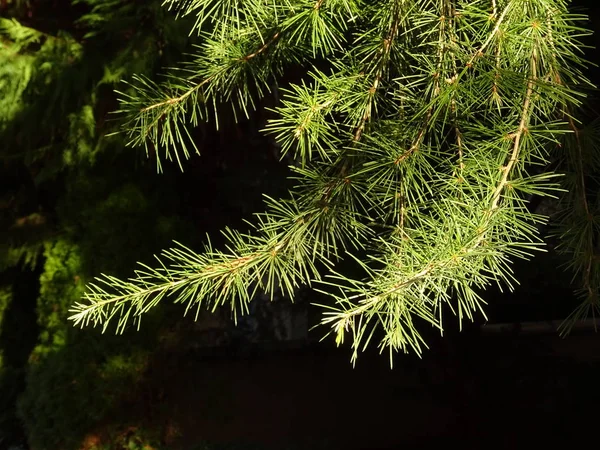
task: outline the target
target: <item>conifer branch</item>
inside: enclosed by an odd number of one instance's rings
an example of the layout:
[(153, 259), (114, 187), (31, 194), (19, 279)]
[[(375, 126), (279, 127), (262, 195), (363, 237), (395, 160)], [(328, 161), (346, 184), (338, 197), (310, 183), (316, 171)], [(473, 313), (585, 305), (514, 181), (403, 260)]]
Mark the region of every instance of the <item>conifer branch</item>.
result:
[(531, 60), (531, 71), (530, 78), (527, 85), (527, 89), (523, 106), (523, 110), (517, 131), (511, 137), (514, 143), (511, 154), (505, 166), (501, 169), (502, 175), (501, 179), (492, 195), (492, 201), (490, 211), (495, 210), (498, 206), (502, 193), (506, 187), (509, 176), (515, 165), (519, 160), (519, 154), (521, 150), (521, 141), (528, 129), (527, 129), (531, 113), (531, 102), (535, 83), (537, 79), (537, 56), (535, 48)]
[(280, 38), (281, 34), (279, 31), (274, 34), (272, 38), (256, 51), (249, 54), (240, 59), (243, 61), (248, 61), (260, 55), (266, 51), (270, 46)]
[(355, 142), (359, 141), (366, 125), (370, 119), (372, 114), (372, 109), (373, 103), (383, 77), (383, 73), (389, 61), (391, 49), (398, 34), (401, 18), (400, 2), (395, 1), (394, 4), (392, 24), (382, 41), (381, 48), (378, 54), (378, 60), (375, 71), (374, 80), (368, 91), (368, 97), (367, 104), (364, 109), (364, 112), (357, 127), (353, 138)]
[[(531, 161), (545, 161), (546, 146), (564, 135), (560, 112), (579, 97), (574, 88), (583, 78), (578, 68), (581, 62), (573, 43), (580, 31), (562, 0), (468, 2), (407, 0), (370, 3), (339, 0), (292, 0), (283, 3), (198, 0), (188, 4), (167, 0), (170, 6), (182, 6), (181, 12), (198, 14), (195, 29), (204, 23), (208, 33), (196, 59), (186, 66), (189, 76), (175, 75), (161, 86), (140, 77), (138, 88), (123, 104), (132, 145), (162, 146), (176, 153), (192, 140), (186, 127), (206, 118), (208, 101), (218, 105), (232, 103), (236, 116), (256, 107), (256, 98), (267, 94), (274, 81), (292, 64), (309, 68), (298, 83), (290, 85), (267, 126), (283, 154), (292, 151), (298, 159), (291, 168), (296, 185), (287, 201), (271, 201), (250, 235), (229, 233), (227, 252), (167, 249), (157, 269), (146, 268), (129, 281), (106, 276), (90, 287), (83, 303), (74, 306), (72, 319), (78, 324), (106, 324), (118, 317), (118, 331), (166, 297), (199, 308), (203, 305), (213, 309), (229, 302), (234, 315), (244, 311), (254, 292), (281, 289), (291, 296), (296, 285), (318, 280), (331, 301), (323, 319), (340, 344), (350, 332), (354, 356), (370, 342), (377, 327), (384, 331), (379, 347), (420, 353), (426, 345), (418, 332), (418, 318), (443, 331), (442, 306), (447, 305), (460, 321), (482, 311), (480, 291), (493, 282), (511, 284), (510, 261), (539, 248), (538, 224), (543, 220), (523, 206), (528, 195), (544, 195), (557, 190), (550, 173), (531, 174)], [(366, 274), (361, 280), (337, 271), (340, 258), (353, 259)], [(594, 282), (594, 266), (587, 259), (579, 262), (587, 293)], [(583, 149), (579, 148), (576, 171), (581, 175)], [(588, 219), (595, 214), (587, 204), (581, 207)], [(585, 178), (581, 178), (577, 188), (585, 196)], [(579, 133), (575, 130), (576, 145), (581, 148)], [(221, 106), (215, 106), (214, 115), (218, 119)]]
[[(474, 239), (470, 244), (463, 247), (459, 252), (453, 253), (449, 257), (427, 263), (422, 269), (414, 273), (403, 276), (401, 280), (383, 292), (372, 296), (368, 295), (364, 298), (360, 295), (346, 297), (345, 301), (350, 302), (359, 301), (354, 305), (339, 311), (327, 312), (323, 323), (331, 325), (338, 336), (338, 342), (342, 341), (342, 335), (354, 318), (373, 310), (377, 310), (379, 304), (392, 302), (391, 297), (426, 278), (446, 269), (451, 265), (458, 264), (477, 252), (479, 247), (484, 243), (491, 227), (490, 221), (495, 210), (499, 208), (501, 196), (508, 183), (509, 176), (519, 159), (522, 138), (528, 131), (528, 126), (531, 114), (533, 92), (538, 77), (537, 68), (537, 51), (534, 45), (530, 62), (530, 73), (524, 98), (521, 115), (517, 130), (511, 137), (513, 141), (512, 150), (505, 165), (501, 170), (502, 175), (492, 194), (490, 206), (483, 214), (484, 224), (479, 226)], [(406, 350), (405, 345), (410, 345), (414, 350), (418, 350), (417, 341), (401, 342), (401, 348)], [(355, 344), (361, 340), (355, 338)], [(442, 324), (438, 324), (441, 330)]]
[[(176, 97), (170, 98), (166, 100), (144, 107), (140, 109), (140, 113), (144, 113), (150, 111), (154, 109), (159, 108), (166, 106), (173, 106), (177, 104), (181, 103), (187, 99), (193, 94), (207, 84), (210, 83), (213, 77), (209, 77), (198, 83), (192, 88), (188, 90), (184, 93)], [(151, 125), (154, 125), (158, 122), (155, 122)]]
[(492, 31), (484, 42), (472, 56), (466, 64), (466, 67), (471, 68), (475, 60), (484, 54), (484, 52), (496, 36), (500, 30), (500, 28), (513, 5), (513, 1), (509, 1), (503, 10), (500, 16), (497, 20), (495, 25)]

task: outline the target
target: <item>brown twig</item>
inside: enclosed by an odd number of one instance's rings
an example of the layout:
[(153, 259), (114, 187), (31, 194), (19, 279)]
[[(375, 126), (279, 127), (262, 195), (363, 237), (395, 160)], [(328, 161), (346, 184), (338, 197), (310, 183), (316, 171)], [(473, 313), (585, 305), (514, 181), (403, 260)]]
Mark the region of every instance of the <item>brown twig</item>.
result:
[(256, 51), (252, 53), (241, 58), (242, 61), (247, 61), (265, 52), (268, 48), (271, 45), (277, 40), (280, 38), (281, 34), (280, 32), (276, 32), (271, 39), (267, 42), (260, 48)]
[(486, 40), (472, 56), (465, 66), (471, 67), (473, 63), (476, 58), (482, 55), (485, 50), (489, 45), (495, 36), (499, 31), (501, 26), (509, 11), (510, 11), (511, 3), (509, 2), (498, 19), (494, 28)]
[(380, 59), (377, 65), (374, 82), (369, 89), (369, 100), (359, 124), (354, 134), (354, 142), (360, 141), (366, 125), (371, 118), (373, 100), (383, 78), (383, 71), (389, 57), (393, 41), (396, 38), (400, 24), (400, 8), (396, 2), (393, 23), (382, 42), (382, 47), (379, 53), (381, 54)]

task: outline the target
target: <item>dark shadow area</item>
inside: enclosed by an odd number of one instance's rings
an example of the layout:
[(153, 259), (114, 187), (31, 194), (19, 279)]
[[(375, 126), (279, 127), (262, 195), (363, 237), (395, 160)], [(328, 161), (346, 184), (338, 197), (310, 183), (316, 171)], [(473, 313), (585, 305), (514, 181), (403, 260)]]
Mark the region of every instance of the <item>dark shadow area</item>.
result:
[(391, 371), (387, 359), (372, 352), (363, 355), (354, 370), (349, 363), (347, 352), (320, 344), (298, 349), (265, 350), (257, 348), (238, 353), (226, 350), (158, 353), (149, 365), (135, 393), (118, 409), (123, 412), (115, 417), (116, 423), (138, 425), (160, 432), (163, 448), (196, 450), (209, 441), (215, 448), (310, 449), (354, 449), (431, 448), (440, 445), (459, 445), (463, 448), (521, 449), (532, 443), (554, 447), (560, 444), (576, 445), (587, 441), (595, 423), (593, 410), (600, 400), (600, 393), (592, 388), (600, 373), (600, 338), (596, 335), (573, 336), (568, 342), (553, 336), (461, 336), (454, 342), (452, 355), (435, 346), (420, 360), (413, 356), (398, 356)]
[(36, 322), (35, 307), (36, 299), (39, 293), (39, 280), (40, 272), (39, 267), (35, 270), (11, 270), (2, 274), (4, 278), (12, 281), (12, 299), (2, 318), (2, 326), (0, 330), (0, 352), (3, 367), (0, 371), (0, 449), (10, 444), (22, 443), (26, 441), (26, 435), (20, 420), (16, 416), (16, 401), (25, 389), (25, 378), (26, 368), (29, 356), (38, 338), (38, 327)]

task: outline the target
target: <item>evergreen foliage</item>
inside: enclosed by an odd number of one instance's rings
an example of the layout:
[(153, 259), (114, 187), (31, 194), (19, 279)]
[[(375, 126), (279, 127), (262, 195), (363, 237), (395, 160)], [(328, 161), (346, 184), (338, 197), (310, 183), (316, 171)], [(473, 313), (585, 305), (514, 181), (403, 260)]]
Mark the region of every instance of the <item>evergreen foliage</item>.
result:
[(341, 344), (349, 334), (354, 358), (373, 341), (383, 350), (421, 352), (426, 345), (420, 333), (424, 324), (443, 331), (448, 311), (461, 323), (483, 313), (482, 291), (493, 283), (512, 288), (511, 261), (544, 249), (540, 228), (548, 219), (528, 207), (534, 196), (559, 196), (564, 208), (558, 231), (582, 285), (583, 305), (575, 317), (598, 308), (598, 269), (595, 245), (599, 209), (589, 179), (597, 164), (595, 125), (582, 131), (575, 117), (590, 84), (583, 75), (582, 38), (587, 35), (584, 16), (571, 13), (565, 0), (305, 0), (263, 1), (165, 0), (165, 5), (183, 18), (192, 18), (191, 32), (201, 38), (193, 53), (159, 82), (138, 73), (119, 95), (123, 130), (130, 146), (144, 147), (162, 169), (163, 160), (182, 162), (197, 150), (190, 129), (207, 120), (217, 125), (227, 107), (239, 121), (262, 106), (267, 95), (280, 99), (265, 130), (291, 162), (290, 178), (294, 185), (285, 199), (266, 198), (265, 212), (257, 215), (249, 233), (225, 229), (226, 245), (220, 250), (207, 241), (200, 253), (180, 244), (163, 252), (156, 267), (143, 265), (131, 279), (105, 275), (90, 283), (82, 301), (73, 306), (71, 318), (76, 325), (101, 325), (105, 328), (114, 320), (120, 333), (165, 298), (185, 305), (185, 311), (229, 305), (233, 315), (243, 314), (257, 289), (272, 294), (280, 290), (292, 299), (298, 285), (313, 285), (334, 300), (325, 306), (323, 321)]
[[(9, 283), (9, 285), (3, 285), (0, 289), (0, 334), (2, 331), (2, 323), (5, 319), (5, 313), (9, 306), (12, 300), (12, 287)], [(2, 365), (2, 356), (0, 352), (0, 368)]]
[(598, 141), (599, 131), (597, 118), (584, 126), (575, 123), (573, 119), (569, 119), (573, 133), (564, 142), (564, 152), (561, 156), (565, 173), (564, 185), (566, 192), (560, 199), (560, 209), (553, 224), (554, 232), (560, 238), (559, 251), (568, 257), (568, 267), (573, 273), (579, 287), (576, 293), (581, 299), (581, 303), (563, 324), (561, 333), (568, 334), (576, 320), (591, 316), (595, 318), (600, 311), (600, 304), (598, 300), (598, 286), (600, 286), (600, 265), (598, 261), (597, 239), (600, 228), (600, 224), (598, 220), (599, 206), (598, 188), (596, 174), (600, 167)]
[[(172, 233), (191, 234), (181, 219), (167, 215), (160, 217), (160, 194), (142, 191), (140, 180), (103, 179), (94, 173), (95, 169), (81, 170), (81, 176), (72, 176), (66, 186), (68, 194), (57, 205), (58, 222), (63, 226), (59, 237), (45, 243), (39, 293), (36, 308), (39, 336), (35, 347), (29, 357), (25, 389), (18, 401), (19, 416), (24, 424), (30, 444), (36, 448), (77, 448), (86, 433), (117, 405), (129, 392), (142, 375), (149, 353), (156, 345), (162, 324), (156, 316), (149, 318), (146, 333), (130, 336), (127, 343), (74, 329), (67, 320), (69, 307), (82, 295), (87, 280), (98, 270), (119, 274), (127, 273), (140, 255), (150, 256), (152, 250), (166, 244)], [(154, 223), (140, 232), (140, 223)]]

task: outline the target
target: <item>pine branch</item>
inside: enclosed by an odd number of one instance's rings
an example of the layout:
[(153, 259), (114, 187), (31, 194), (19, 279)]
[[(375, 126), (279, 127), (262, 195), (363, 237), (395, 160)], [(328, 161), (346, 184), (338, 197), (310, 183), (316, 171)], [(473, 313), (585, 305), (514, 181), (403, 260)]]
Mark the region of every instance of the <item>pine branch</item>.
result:
[[(226, 296), (232, 305), (232, 311), (237, 312), (236, 297), (242, 309), (248, 301), (248, 295), (245, 289), (234, 290), (240, 278), (244, 277), (246, 284), (258, 283), (259, 272), (250, 270), (278, 251), (277, 246), (271, 246), (243, 256), (218, 254), (214, 260), (197, 264), (193, 264), (197, 258), (190, 250), (183, 247), (165, 251), (163, 257), (175, 264), (168, 268), (160, 260), (162, 268), (154, 269), (146, 267), (147, 271), (138, 271), (135, 278), (128, 281), (123, 281), (106, 275), (89, 285), (89, 290), (84, 297), (85, 302), (77, 303), (70, 310), (71, 315), (69, 319), (73, 321), (75, 325), (83, 327), (91, 324), (95, 326), (102, 324), (104, 332), (115, 316), (120, 315), (116, 332), (124, 332), (131, 315), (139, 325), (141, 316), (159, 303), (163, 298), (174, 296), (176, 303), (189, 302), (186, 312), (193, 303), (190, 292), (199, 297), (197, 301), (198, 308), (196, 314), (197, 318), (204, 297), (220, 299)], [(111, 292), (102, 287), (106, 286)]]
[[(106, 324), (119, 316), (119, 330), (167, 297), (198, 308), (204, 305), (211, 309), (229, 303), (234, 314), (243, 313), (255, 290), (274, 291), (281, 288), (291, 297), (295, 286), (317, 280), (334, 303), (327, 305), (324, 321), (340, 344), (349, 332), (355, 357), (372, 341), (376, 328), (384, 331), (378, 345), (383, 349), (422, 352), (426, 345), (418, 331), (421, 320), (443, 331), (442, 309), (448, 307), (460, 322), (482, 312), (480, 292), (493, 282), (512, 286), (511, 259), (527, 257), (541, 246), (538, 228), (545, 219), (527, 210), (526, 200), (532, 195), (554, 195), (559, 191), (552, 173), (540, 173), (532, 166), (547, 163), (547, 149), (568, 132), (560, 117), (565, 105), (579, 103), (577, 83), (584, 82), (575, 40), (583, 33), (560, 0), (470, 2), (409, 0), (389, 0), (373, 3), (344, 0), (291, 0), (286, 2), (191, 0), (187, 2), (168, 0), (182, 14), (197, 14), (196, 29), (203, 27), (207, 36), (195, 59), (161, 85), (144, 79), (123, 103), (132, 145), (166, 146), (168, 158), (192, 140), (187, 127), (208, 118), (207, 104), (232, 103), (236, 116), (256, 107), (256, 99), (266, 95), (286, 67), (298, 63), (310, 69), (285, 92), (266, 131), (274, 135), (283, 155), (291, 151), (298, 160), (291, 168), (296, 186), (287, 202), (271, 201), (250, 235), (229, 233), (227, 251), (165, 251), (158, 269), (146, 268), (128, 282), (105, 276), (101, 283), (91, 286), (86, 301), (74, 308), (72, 320), (79, 324)], [(587, 218), (583, 228), (570, 237), (568, 248), (578, 255), (583, 246), (589, 250), (596, 215), (587, 203), (579, 206)], [(582, 268), (586, 290), (600, 279), (588, 253), (573, 266)], [(336, 271), (339, 260), (352, 258), (366, 274), (361, 280)], [(578, 166), (572, 168), (582, 174), (582, 142), (575, 130)], [(585, 195), (585, 177), (580, 177), (576, 189)], [(210, 113), (218, 120), (219, 106)]]
[[(391, 49), (397, 36), (402, 18), (401, 15), (401, 6), (402, 2), (395, 1), (393, 5), (391, 25), (382, 40), (380, 49), (377, 53), (377, 60), (375, 64), (374, 80), (368, 91), (367, 103), (360, 121), (354, 133), (354, 141), (359, 141), (366, 125), (371, 118), (374, 98), (377, 93), (383, 78), (383, 74), (389, 64)], [(367, 72), (367, 68), (362, 71)]]
[[(511, 136), (513, 143), (512, 149), (507, 161), (501, 171), (501, 177), (492, 193), (490, 205), (483, 215), (483, 225), (479, 225), (474, 239), (458, 253), (454, 253), (449, 257), (428, 263), (421, 269), (414, 273), (402, 276), (400, 281), (382, 292), (372, 296), (368, 293), (361, 295), (345, 296), (338, 300), (339, 303), (345, 302), (357, 305), (345, 308), (341, 311), (326, 312), (327, 317), (322, 324), (330, 324), (337, 335), (337, 343), (343, 342), (343, 333), (351, 326), (354, 331), (354, 360), (357, 356), (358, 346), (361, 342), (364, 330), (359, 331), (354, 329), (355, 325), (352, 321), (354, 317), (363, 315), (372, 310), (378, 310), (380, 304), (393, 304), (391, 297), (397, 295), (412, 285), (416, 284), (429, 277), (435, 276), (437, 272), (442, 272), (450, 266), (469, 259), (472, 254), (476, 254), (481, 246), (494, 238), (490, 234), (492, 227), (492, 216), (499, 207), (502, 194), (508, 184), (509, 177), (520, 158), (522, 137), (528, 132), (528, 126), (531, 115), (534, 87), (538, 79), (537, 61), (538, 59), (537, 50), (534, 43), (530, 63), (530, 74), (524, 98), (520, 119), (517, 130)], [(420, 353), (418, 334), (413, 329), (411, 333), (403, 332), (404, 339), (395, 342), (394, 349), (400, 349), (406, 351), (408, 347)], [(433, 322), (430, 315), (419, 309), (419, 315), (428, 321)], [(436, 324), (441, 329), (442, 323)], [(377, 286), (377, 280), (372, 283)]]
[[(151, 147), (157, 154), (157, 164), (160, 172), (161, 159), (157, 152), (161, 147), (165, 149), (166, 160), (171, 160), (174, 156), (183, 170), (181, 159), (179, 155), (181, 149), (186, 160), (191, 155), (186, 145), (191, 144), (195, 152), (199, 152), (188, 130), (189, 125), (196, 126), (199, 121), (207, 118), (206, 105), (212, 102), (216, 104), (231, 100), (231, 93), (227, 93), (227, 86), (237, 83), (237, 78), (244, 77), (250, 61), (265, 53), (270, 46), (275, 44), (281, 35), (277, 31), (270, 41), (242, 55), (221, 61), (221, 65), (212, 65), (212, 61), (207, 61), (200, 72), (206, 74), (197, 82), (197, 71), (186, 77), (177, 77), (160, 85), (140, 77), (136, 77), (137, 84), (132, 86), (133, 94), (120, 92), (121, 108), (119, 112), (128, 118), (122, 128), (130, 137), (129, 146), (145, 146), (148, 152)], [(252, 101), (252, 95), (244, 91), (237, 95), (238, 107), (243, 112)], [(268, 84), (268, 79), (256, 79), (257, 84)]]
[(492, 201), (490, 211), (495, 210), (498, 206), (501, 196), (507, 185), (509, 176), (515, 165), (519, 160), (519, 154), (521, 150), (521, 142), (527, 130), (531, 114), (531, 104), (534, 86), (537, 79), (537, 51), (534, 49), (531, 60), (531, 71), (530, 78), (527, 85), (527, 89), (520, 122), (517, 130), (511, 137), (514, 141), (512, 153), (506, 164), (502, 169), (502, 176), (492, 196)]
[(123, 332), (131, 319), (138, 324), (142, 315), (159, 304), (165, 297), (173, 298), (175, 303), (187, 303), (186, 311), (196, 305), (196, 317), (204, 305), (213, 310), (226, 302), (230, 304), (234, 317), (247, 311), (247, 305), (257, 288), (272, 296), (278, 289), (292, 299), (295, 289), (321, 277), (318, 267), (328, 267), (338, 256), (338, 246), (356, 246), (366, 239), (367, 230), (340, 206), (333, 208), (334, 191), (329, 192), (327, 203), (322, 204), (320, 191), (305, 194), (314, 200), (304, 200), (313, 207), (302, 213), (292, 202), (270, 202), (270, 215), (258, 218), (257, 235), (244, 235), (228, 231), (228, 253), (213, 250), (209, 242), (202, 253), (196, 253), (182, 246), (164, 251), (159, 261), (160, 267), (156, 269), (144, 265), (131, 280), (122, 280), (106, 274), (89, 285), (83, 301), (73, 306), (70, 318), (77, 326), (102, 325), (105, 331), (114, 318), (118, 317), (117, 332)]
[(559, 327), (559, 331), (562, 337), (569, 335), (577, 321), (585, 319), (591, 314), (595, 324), (596, 314), (600, 314), (600, 302), (598, 294), (600, 287), (597, 279), (594, 275), (594, 268), (599, 266), (596, 248), (594, 241), (597, 235), (596, 217), (588, 201), (586, 182), (586, 170), (584, 166), (585, 155), (581, 137), (581, 131), (577, 126), (571, 114), (566, 111), (567, 119), (574, 136), (575, 158), (574, 166), (576, 181), (576, 185), (572, 192), (576, 205), (569, 205), (568, 217), (575, 215), (580, 216), (575, 226), (578, 230), (573, 230), (573, 221), (566, 222), (569, 229), (562, 235), (563, 242), (558, 249), (564, 251), (564, 247), (569, 248), (569, 234), (581, 241), (579, 251), (575, 251), (573, 264), (575, 275), (581, 274), (581, 287), (580, 291), (583, 301), (563, 322)]
[[(482, 56), (487, 48), (500, 31), (502, 25), (507, 16), (515, 2), (509, 1), (503, 10), (494, 27), (494, 28), (485, 41), (477, 50), (471, 57), (467, 63), (466, 62), (466, 67), (471, 68), (476, 59)], [(496, 7), (494, 4), (494, 11), (492, 19), (496, 16), (495, 9), (496, 11)]]
[[(165, 100), (142, 108), (139, 112), (144, 113), (150, 111), (154, 109), (163, 107), (170, 106), (181, 103), (204, 86), (209, 83), (210, 83), (212, 78), (208, 77), (197, 84), (193, 87), (182, 94), (176, 97)], [(155, 123), (151, 124), (155, 126)]]
[[(199, 24), (209, 19), (215, 23), (215, 31), (207, 36), (207, 42), (203, 47), (204, 55), (200, 55), (180, 71), (183, 75), (177, 75), (173, 72), (170, 79), (160, 85), (138, 78), (131, 94), (120, 93), (122, 107), (120, 111), (128, 119), (122, 128), (130, 137), (129, 146), (143, 146), (156, 152), (161, 148), (165, 149), (167, 161), (175, 157), (182, 169), (178, 148), (182, 149), (184, 158), (189, 158), (188, 143), (199, 153), (187, 128), (209, 119), (206, 106), (212, 103), (214, 108), (214, 116), (218, 121), (219, 109), (224, 105), (231, 105), (236, 119), (240, 113), (248, 117), (249, 111), (256, 108), (256, 101), (268, 93), (276, 79), (284, 57), (301, 60), (305, 51), (306, 35), (310, 37), (310, 45), (313, 56), (319, 53), (325, 56), (341, 45), (346, 24), (344, 16), (353, 14), (355, 9), (345, 2), (329, 1), (316, 2), (309, 7), (301, 3), (281, 6), (282, 10), (276, 13), (277, 8), (252, 2), (246, 6), (225, 2), (220, 6), (211, 1), (199, 1), (180, 6), (185, 15), (197, 11)], [(249, 12), (265, 7), (265, 11), (259, 15), (261, 20), (245, 27), (240, 23), (255, 16)], [(209, 12), (215, 13), (221, 7), (221, 20), (210, 16)], [(162, 168), (160, 158), (157, 158), (158, 169)], [(178, 2), (169, 2), (172, 7)]]

